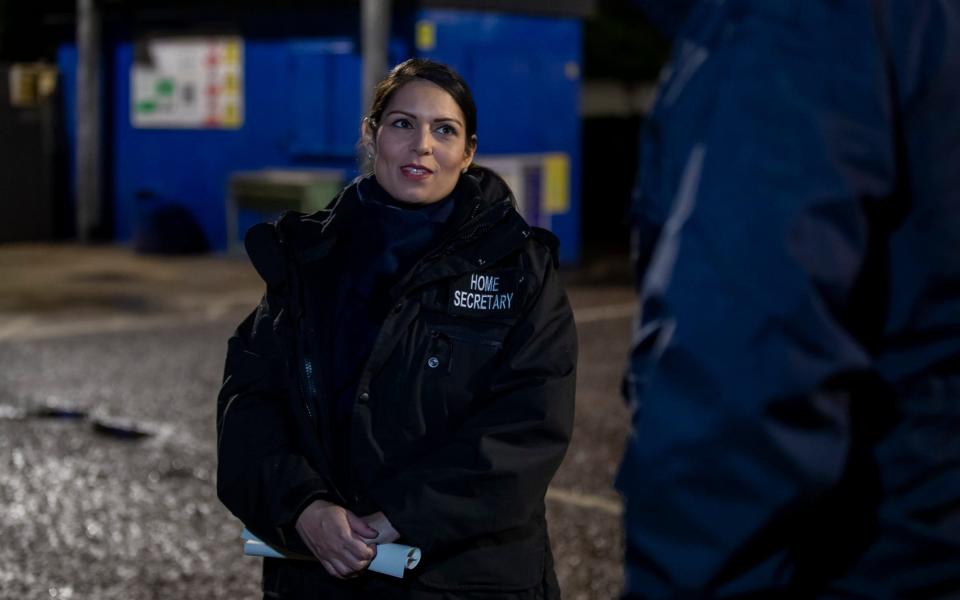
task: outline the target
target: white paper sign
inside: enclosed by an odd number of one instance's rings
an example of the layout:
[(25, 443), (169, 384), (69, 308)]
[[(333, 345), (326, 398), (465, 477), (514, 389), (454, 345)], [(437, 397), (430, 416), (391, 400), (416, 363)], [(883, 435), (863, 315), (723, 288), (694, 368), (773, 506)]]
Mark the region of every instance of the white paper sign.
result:
[(137, 42), (134, 62), (131, 72), (131, 122), (135, 127), (150, 128), (204, 128), (227, 129), (239, 128), (243, 122), (243, 38), (232, 36), (206, 36), (146, 38)]

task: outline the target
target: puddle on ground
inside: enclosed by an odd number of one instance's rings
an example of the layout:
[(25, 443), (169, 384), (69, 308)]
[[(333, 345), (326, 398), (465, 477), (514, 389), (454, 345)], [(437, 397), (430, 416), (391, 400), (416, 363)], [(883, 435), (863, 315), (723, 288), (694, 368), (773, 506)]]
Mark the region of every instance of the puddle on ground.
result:
[(72, 293), (68, 292), (58, 294), (27, 292), (9, 294), (0, 304), (0, 310), (15, 312), (48, 313), (68, 312), (72, 313), (96, 311), (113, 312), (132, 314), (146, 314), (159, 311), (163, 305), (155, 298), (143, 293), (129, 293), (105, 291), (101, 292)]

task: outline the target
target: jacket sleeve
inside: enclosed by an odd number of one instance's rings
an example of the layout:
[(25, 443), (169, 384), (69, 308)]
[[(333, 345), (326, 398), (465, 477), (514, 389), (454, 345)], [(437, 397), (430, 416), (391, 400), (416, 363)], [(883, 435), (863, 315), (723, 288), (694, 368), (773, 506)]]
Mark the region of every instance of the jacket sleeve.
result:
[[(682, 41), (674, 74), (682, 74), (684, 53), (702, 57), (680, 81), (668, 80), (660, 97), (668, 139), (660, 150), (678, 167), (673, 204), (643, 283), (642, 316), (632, 352), (629, 385), (635, 421), (616, 485), (626, 495), (627, 590), (643, 598), (762, 593), (792, 585), (807, 566), (834, 567), (845, 564), (835, 553), (869, 525), (871, 481), (846, 488), (857, 466), (860, 433), (882, 423), (888, 408), (870, 346), (883, 329), (887, 280), (884, 224), (897, 209), (895, 152), (889, 86), (868, 3), (810, 3), (783, 20), (774, 2), (749, 17), (713, 16), (724, 36)], [(847, 491), (853, 510), (844, 521), (840, 516)], [(843, 26), (847, 36), (827, 35)], [(683, 130), (692, 119), (697, 131)]]
[(498, 532), (525, 525), (542, 505), (547, 486), (560, 464), (569, 442), (573, 421), (577, 341), (572, 312), (553, 265), (546, 261), (541, 287), (505, 341), (504, 357), (483, 408), (463, 423), (446, 444), (400, 472), (396, 477), (378, 483), (369, 493), (375, 505), (384, 512), (405, 540), (425, 551), (488, 533)]
[(301, 542), (294, 529), (295, 519), (311, 500), (329, 494), (329, 487), (325, 480), (305, 458), (295, 442), (297, 425), (291, 413), (285, 359), (274, 329), (277, 299), (267, 293), (257, 309), (244, 320), (229, 340), (223, 382), (218, 398), (218, 457), (217, 490), (222, 503), (253, 532), (269, 543), (303, 551)]

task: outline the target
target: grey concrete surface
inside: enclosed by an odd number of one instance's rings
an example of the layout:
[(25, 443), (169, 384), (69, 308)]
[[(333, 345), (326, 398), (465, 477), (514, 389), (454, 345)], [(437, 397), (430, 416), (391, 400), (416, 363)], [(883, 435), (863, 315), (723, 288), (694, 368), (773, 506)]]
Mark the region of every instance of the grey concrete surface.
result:
[[(259, 598), (259, 560), (242, 556), (238, 522), (218, 503), (215, 493), (215, 401), (228, 334), (260, 296), (260, 282), (245, 261), (215, 257), (170, 259), (139, 256), (119, 247), (0, 245), (0, 541), (0, 598), (75, 599)], [(620, 505), (611, 483), (627, 431), (628, 417), (617, 390), (629, 340), (633, 296), (628, 283), (607, 283), (609, 273), (624, 270), (608, 266), (566, 273), (581, 340), (576, 424), (573, 443), (547, 497), (550, 533), (565, 599), (580, 600), (615, 598), (622, 583)], [(133, 424), (151, 435), (135, 439), (120, 438), (96, 424), (117, 424)], [(80, 411), (85, 417), (45, 416), (41, 408)]]

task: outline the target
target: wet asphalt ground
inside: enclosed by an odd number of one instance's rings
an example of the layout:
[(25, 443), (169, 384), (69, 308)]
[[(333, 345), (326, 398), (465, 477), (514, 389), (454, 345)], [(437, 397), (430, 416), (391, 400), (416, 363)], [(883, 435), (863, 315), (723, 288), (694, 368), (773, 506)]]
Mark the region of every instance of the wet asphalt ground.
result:
[[(261, 295), (260, 282), (244, 260), (225, 258), (147, 258), (116, 247), (0, 245), (0, 599), (112, 599), (259, 598), (259, 560), (242, 556), (239, 523), (218, 503), (215, 491), (215, 404), (227, 337)], [(617, 392), (630, 336), (633, 295), (620, 258), (565, 274), (578, 325), (581, 346), (574, 440), (546, 498), (550, 533), (564, 598), (578, 600), (616, 598), (622, 582), (620, 503), (611, 485), (630, 421)]]

